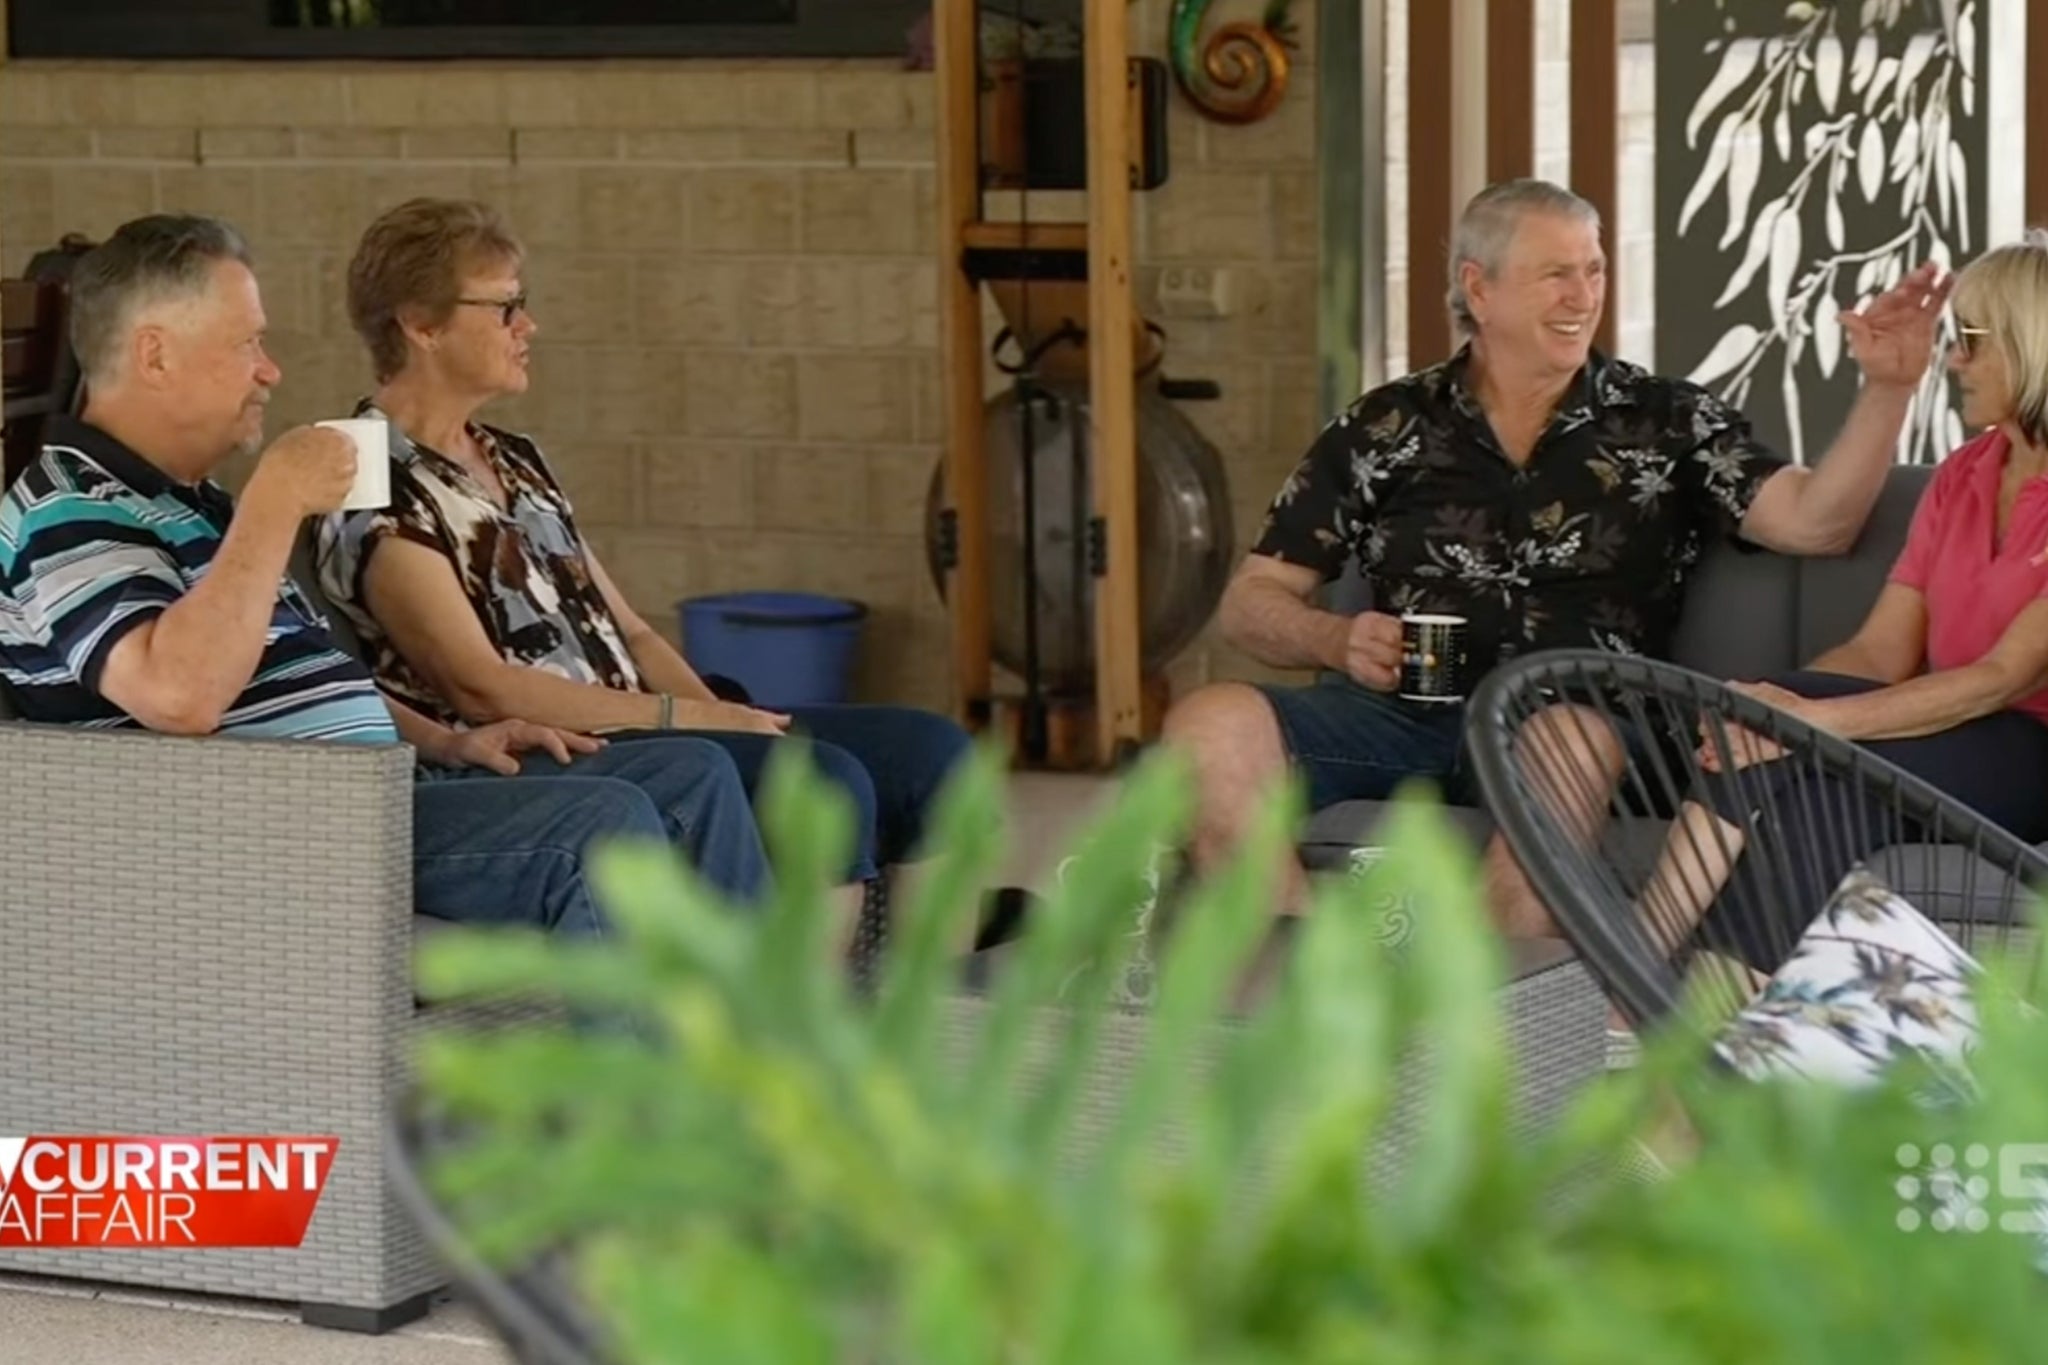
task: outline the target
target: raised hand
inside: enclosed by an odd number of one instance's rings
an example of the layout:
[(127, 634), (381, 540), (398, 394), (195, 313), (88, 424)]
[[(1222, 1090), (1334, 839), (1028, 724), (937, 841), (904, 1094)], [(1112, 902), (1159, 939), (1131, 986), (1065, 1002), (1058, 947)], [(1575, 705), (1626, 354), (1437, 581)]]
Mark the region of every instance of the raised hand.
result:
[(1873, 299), (1861, 310), (1844, 310), (1838, 315), (1846, 342), (1869, 384), (1908, 387), (1919, 384), (1933, 355), (1941, 314), (1953, 285), (1954, 275), (1942, 277), (1934, 263), (1925, 263), (1901, 279), (1894, 287)]

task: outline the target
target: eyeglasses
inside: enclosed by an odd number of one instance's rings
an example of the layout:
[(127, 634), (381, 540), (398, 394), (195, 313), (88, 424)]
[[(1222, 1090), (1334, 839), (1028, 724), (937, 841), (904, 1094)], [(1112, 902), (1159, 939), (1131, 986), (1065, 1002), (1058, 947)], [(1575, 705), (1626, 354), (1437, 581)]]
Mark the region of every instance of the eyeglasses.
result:
[(517, 315), (527, 310), (528, 294), (521, 292), (507, 299), (458, 297), (453, 302), (458, 305), (492, 308), (499, 310), (501, 325), (510, 328)]
[(1956, 327), (1957, 337), (1955, 348), (1960, 358), (1965, 361), (1974, 358), (1981, 339), (1991, 335), (1988, 328), (1969, 326), (1958, 323)]

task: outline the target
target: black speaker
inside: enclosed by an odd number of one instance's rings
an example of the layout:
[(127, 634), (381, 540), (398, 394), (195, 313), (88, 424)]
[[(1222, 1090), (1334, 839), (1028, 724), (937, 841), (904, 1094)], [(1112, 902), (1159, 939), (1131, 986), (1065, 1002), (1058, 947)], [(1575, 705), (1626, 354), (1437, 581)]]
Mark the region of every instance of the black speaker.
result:
[[(991, 63), (986, 69), (984, 116), (985, 160), (989, 187), (1070, 190), (1086, 189), (1088, 156), (1085, 63), (1078, 59), (1033, 59)], [(1171, 82), (1166, 65), (1155, 58), (1132, 59), (1134, 160), (1140, 173), (1131, 188), (1150, 191), (1164, 183), (1169, 173), (1166, 112)]]

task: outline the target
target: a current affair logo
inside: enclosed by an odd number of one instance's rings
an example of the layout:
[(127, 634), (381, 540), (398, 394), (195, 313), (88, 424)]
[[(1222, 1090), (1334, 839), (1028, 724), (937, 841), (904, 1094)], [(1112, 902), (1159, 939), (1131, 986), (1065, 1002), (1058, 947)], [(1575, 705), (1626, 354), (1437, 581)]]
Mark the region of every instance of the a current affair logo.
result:
[(226, 1136), (194, 1137), (50, 1135), (0, 1138), (0, 1248), (105, 1248), (294, 1247), (301, 1245), (338, 1148), (338, 1138), (311, 1136)]

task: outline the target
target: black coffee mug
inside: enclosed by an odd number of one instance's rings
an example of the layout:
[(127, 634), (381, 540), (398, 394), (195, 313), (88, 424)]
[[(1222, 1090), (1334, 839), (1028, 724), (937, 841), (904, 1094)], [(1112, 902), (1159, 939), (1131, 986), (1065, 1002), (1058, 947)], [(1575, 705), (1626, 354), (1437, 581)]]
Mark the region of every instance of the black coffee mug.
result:
[(1467, 663), (1467, 617), (1451, 615), (1406, 612), (1401, 616), (1402, 638), (1402, 661), (1397, 694), (1405, 700), (1444, 704), (1462, 702), (1465, 698)]

